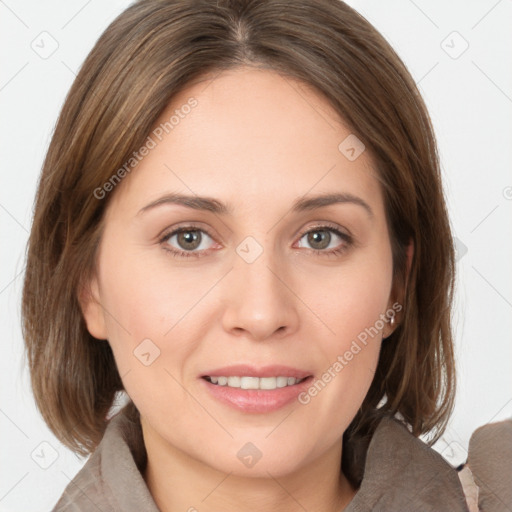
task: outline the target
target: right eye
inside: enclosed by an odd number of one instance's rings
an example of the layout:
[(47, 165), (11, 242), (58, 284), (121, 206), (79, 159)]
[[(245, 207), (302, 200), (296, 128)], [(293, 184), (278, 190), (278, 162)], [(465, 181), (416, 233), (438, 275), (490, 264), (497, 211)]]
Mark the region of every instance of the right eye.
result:
[(164, 234), (160, 241), (166, 251), (170, 252), (173, 256), (178, 258), (183, 257), (201, 257), (208, 248), (204, 245), (208, 245), (205, 237), (212, 239), (211, 237), (204, 229), (200, 229), (194, 226), (184, 226)]

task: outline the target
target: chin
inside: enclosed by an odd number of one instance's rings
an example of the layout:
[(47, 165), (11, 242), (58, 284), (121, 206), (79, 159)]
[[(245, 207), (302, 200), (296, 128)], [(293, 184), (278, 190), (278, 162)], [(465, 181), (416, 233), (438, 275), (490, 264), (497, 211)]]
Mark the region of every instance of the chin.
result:
[[(282, 442), (283, 437), (272, 439), (273, 433), (268, 439), (268, 429), (258, 435), (243, 435), (232, 440), (223, 447), (215, 446), (214, 439), (209, 447), (214, 446), (215, 450), (201, 450), (201, 461), (218, 471), (242, 477), (267, 478), (271, 475), (276, 478), (288, 475), (298, 470), (305, 465), (313, 458), (304, 441), (307, 437), (306, 432), (303, 438), (296, 438), (296, 442), (286, 443)], [(206, 458), (204, 453), (208, 454)]]

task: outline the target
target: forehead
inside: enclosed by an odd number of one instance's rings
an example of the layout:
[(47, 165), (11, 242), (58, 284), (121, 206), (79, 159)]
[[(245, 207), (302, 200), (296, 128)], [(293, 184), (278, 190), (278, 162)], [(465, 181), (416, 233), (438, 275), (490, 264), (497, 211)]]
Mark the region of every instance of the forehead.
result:
[(154, 146), (124, 181), (115, 199), (130, 209), (141, 207), (166, 192), (178, 192), (216, 197), (241, 209), (261, 209), (265, 202), (269, 207), (277, 201), (292, 204), (298, 197), (328, 192), (337, 192), (363, 196), (379, 210), (382, 200), (378, 178), (368, 151), (364, 151), (355, 159), (347, 157), (346, 146), (354, 146), (357, 153), (363, 148), (328, 101), (307, 85), (269, 70), (249, 68), (239, 68), (214, 74), (196, 81), (178, 93), (157, 120), (150, 134)]

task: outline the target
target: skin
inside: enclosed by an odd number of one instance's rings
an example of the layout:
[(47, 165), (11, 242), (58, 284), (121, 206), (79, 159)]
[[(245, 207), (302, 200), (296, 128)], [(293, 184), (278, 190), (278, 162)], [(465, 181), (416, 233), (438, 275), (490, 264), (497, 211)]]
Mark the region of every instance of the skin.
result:
[[(155, 126), (167, 119), (192, 96), (199, 102), (117, 187), (106, 212), (104, 232), (98, 255), (96, 274), (82, 298), (82, 307), (90, 334), (110, 343), (126, 390), (140, 412), (148, 463), (144, 478), (161, 511), (196, 510), (342, 511), (356, 493), (340, 470), (342, 435), (360, 407), (373, 379), (382, 340), (393, 332), (389, 322), (306, 406), (295, 401), (278, 411), (262, 414), (246, 413), (233, 409), (210, 396), (199, 377), (208, 370), (237, 363), (262, 365), (281, 364), (307, 370), (318, 378), (347, 350), (359, 333), (370, 327), (397, 301), (392, 292), (392, 254), (381, 189), (368, 150), (350, 162), (337, 146), (351, 133), (326, 100), (306, 85), (268, 70), (238, 68), (192, 84), (175, 97)], [(216, 214), (169, 203), (138, 213), (145, 206), (170, 192), (212, 197), (232, 206), (233, 215)], [(356, 203), (341, 203), (299, 213), (290, 212), (295, 199), (333, 191), (353, 194), (370, 205), (373, 215)], [(160, 242), (159, 235), (192, 222), (202, 231), (202, 243), (192, 250), (203, 256), (174, 258), (166, 249), (187, 250), (177, 235)], [(235, 251), (248, 235), (254, 238), (264, 251), (250, 264)], [(147, 367), (134, 354), (134, 350), (147, 338), (160, 349), (160, 355)], [(306, 234), (326, 223), (353, 237), (352, 246), (333, 232), (320, 229), (331, 240), (323, 245)], [(236, 453), (249, 441), (263, 454), (251, 469), (242, 464)], [(342, 254), (327, 256), (326, 251), (344, 246)]]

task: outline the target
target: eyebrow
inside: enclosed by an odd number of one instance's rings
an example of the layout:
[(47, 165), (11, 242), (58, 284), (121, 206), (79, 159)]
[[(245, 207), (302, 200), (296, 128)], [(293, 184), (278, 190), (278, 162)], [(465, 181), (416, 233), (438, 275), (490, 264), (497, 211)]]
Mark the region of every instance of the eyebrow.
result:
[[(164, 205), (175, 204), (196, 210), (207, 211), (215, 214), (224, 215), (232, 215), (233, 209), (231, 206), (211, 197), (186, 195), (175, 193), (170, 193), (159, 198), (145, 206), (139, 211), (137, 215), (141, 214), (160, 206)], [(346, 203), (358, 205), (364, 208), (372, 219), (374, 217), (374, 213), (369, 204), (361, 198), (349, 193), (328, 193), (304, 198), (300, 198), (293, 203), (291, 210), (296, 213), (301, 212), (308, 211), (335, 204), (346, 204)]]

